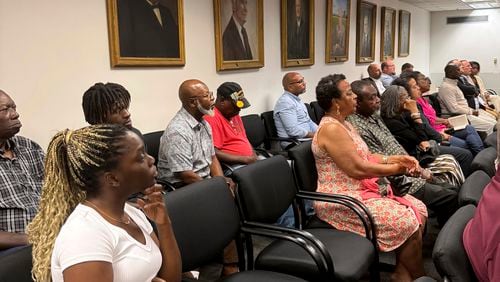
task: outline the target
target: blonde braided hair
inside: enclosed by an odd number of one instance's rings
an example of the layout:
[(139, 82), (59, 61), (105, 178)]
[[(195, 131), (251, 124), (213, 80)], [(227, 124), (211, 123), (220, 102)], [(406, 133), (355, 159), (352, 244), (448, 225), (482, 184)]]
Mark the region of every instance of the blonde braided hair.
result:
[(117, 159), (120, 154), (122, 145), (120, 141), (129, 130), (120, 125), (112, 125), (100, 124), (86, 127), (73, 131), (67, 129), (56, 134), (50, 142), (45, 161), (45, 176), (38, 214), (28, 226), (28, 234), (29, 240), (33, 245), (33, 263), (32, 276), (35, 281), (51, 281), (50, 261), (55, 240), (64, 222), (77, 205), (86, 198), (86, 194), (97, 193), (99, 188), (99, 175), (103, 172), (115, 167), (117, 163)]

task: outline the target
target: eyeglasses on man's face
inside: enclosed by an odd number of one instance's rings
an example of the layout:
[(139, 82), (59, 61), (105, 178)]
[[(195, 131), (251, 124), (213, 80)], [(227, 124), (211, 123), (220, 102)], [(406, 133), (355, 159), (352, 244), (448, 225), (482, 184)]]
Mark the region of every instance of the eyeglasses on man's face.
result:
[(289, 83), (290, 85), (295, 84), (300, 84), (304, 83), (304, 79), (303, 78), (297, 81), (291, 82)]
[(198, 95), (190, 97), (190, 99), (206, 98), (208, 98), (212, 99), (214, 97), (213, 92), (214, 91), (211, 91), (207, 92), (208, 93), (202, 95)]

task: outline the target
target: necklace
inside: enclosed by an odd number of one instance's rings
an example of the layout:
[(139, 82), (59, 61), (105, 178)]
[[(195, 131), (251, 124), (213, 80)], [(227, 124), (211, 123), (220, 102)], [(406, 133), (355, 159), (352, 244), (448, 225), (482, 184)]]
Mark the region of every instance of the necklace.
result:
[(105, 213), (101, 210), (93, 203), (87, 200), (84, 200), (84, 202), (90, 205), (103, 216), (116, 222), (122, 223), (126, 225), (129, 225), (131, 222), (131, 220), (129, 216), (125, 213), (125, 214), (127, 218), (126, 220), (116, 219)]

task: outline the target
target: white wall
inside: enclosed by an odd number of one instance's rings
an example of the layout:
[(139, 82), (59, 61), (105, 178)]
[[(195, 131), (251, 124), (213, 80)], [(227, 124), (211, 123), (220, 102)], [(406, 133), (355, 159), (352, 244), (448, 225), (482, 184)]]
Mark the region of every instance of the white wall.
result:
[[(499, 92), (500, 86), (500, 67), (499, 63), (494, 64), (493, 58), (497, 58), (500, 60), (500, 23), (500, 9), (490, 9), (486, 10), (435, 12), (431, 13), (430, 73), (435, 86), (439, 86), (444, 76), (444, 68), (446, 63), (450, 60), (455, 58), (471, 60), (479, 62), (481, 66), (481, 76), (485, 83), (487, 88), (492, 88)], [(446, 24), (447, 17), (466, 16), (471, 16), (488, 15), (490, 21), (486, 22), (455, 24)]]
[[(258, 113), (272, 109), (275, 101), (282, 93), (281, 78), (286, 71), (296, 70), (302, 73), (308, 83), (308, 91), (303, 97), (304, 102), (314, 100), (314, 88), (320, 78), (330, 73), (344, 73), (350, 81), (358, 79), (365, 73), (367, 64), (355, 65), (355, 0), (351, 1), (351, 21), (349, 62), (334, 64), (324, 64), (326, 0), (315, 0), (315, 65), (308, 67), (282, 69), (280, 63), (280, 0), (264, 0), (265, 68), (216, 73), (215, 68), (215, 58), (213, 0), (184, 0), (186, 65), (180, 68), (139, 68), (111, 69), (109, 59), (106, 7), (104, 0), (67, 1), (60, 0), (40, 1), (29, 0), (23, 1), (0, 0), (0, 88), (12, 96), (17, 104), (24, 125), (21, 134), (37, 141), (45, 148), (51, 137), (59, 130), (66, 128), (77, 128), (85, 125), (81, 108), (81, 98), (84, 91), (94, 83), (111, 81), (123, 84), (132, 94), (131, 112), (134, 125), (144, 133), (164, 128), (180, 106), (177, 96), (178, 85), (185, 79), (196, 78), (203, 80), (213, 91), (223, 81), (236, 81), (240, 83), (253, 106), (241, 114)], [(379, 0), (371, 2), (378, 4), (377, 23), (376, 60), (379, 61), (380, 9), (382, 5), (412, 12), (410, 56), (394, 60), (398, 66), (405, 62), (412, 62), (418, 70), (428, 73), (430, 28), (430, 13), (397, 0)]]

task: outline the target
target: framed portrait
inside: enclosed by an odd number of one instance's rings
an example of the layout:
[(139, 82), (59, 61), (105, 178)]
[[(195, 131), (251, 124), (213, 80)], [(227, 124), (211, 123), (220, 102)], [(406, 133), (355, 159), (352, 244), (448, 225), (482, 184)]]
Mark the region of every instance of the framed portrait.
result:
[(109, 39), (111, 63), (112, 67), (131, 66), (183, 66), (185, 62), (183, 11), (183, 0), (107, 0), (107, 6)]
[(281, 57), (282, 67), (301, 66), (314, 65), (314, 0), (281, 0)]
[(216, 60), (216, 67), (217, 71), (252, 68), (259, 68), (264, 66), (264, 57), (263, 16), (263, 0), (214, 0)]
[(410, 12), (403, 10), (399, 10), (399, 30), (398, 35), (399, 33), (398, 56), (400, 57), (404, 57), (409, 56), (410, 42), (410, 34), (411, 20), (411, 16)]
[(377, 6), (372, 3), (360, 0), (358, 0), (357, 11), (357, 24), (356, 28), (357, 32), (356, 49), (356, 63), (369, 63), (374, 61), (375, 53), (375, 36), (376, 18)]
[(339, 62), (347, 61), (349, 53), (350, 8), (351, 2), (350, 0), (327, 0), (327, 18), (325, 58), (326, 63)]
[(381, 12), (381, 34), (380, 39), (380, 55), (381, 61), (388, 59), (393, 59), (395, 56), (395, 42), (396, 16), (396, 12), (394, 9), (386, 7), (382, 7)]

